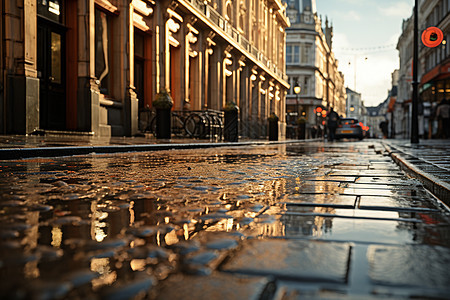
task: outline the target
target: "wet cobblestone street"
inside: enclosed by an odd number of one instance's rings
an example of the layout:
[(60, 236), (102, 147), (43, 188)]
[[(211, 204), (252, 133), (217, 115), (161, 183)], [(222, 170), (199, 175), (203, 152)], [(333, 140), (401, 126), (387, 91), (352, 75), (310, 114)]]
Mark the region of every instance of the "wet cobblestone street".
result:
[(307, 299), (372, 299), (425, 298), (450, 299), (450, 217), (448, 209), (422, 187), (419, 181), (407, 177), (386, 153), (378, 141), (332, 143), (317, 142), (214, 149), (179, 150), (0, 161), (0, 294), (2, 299)]

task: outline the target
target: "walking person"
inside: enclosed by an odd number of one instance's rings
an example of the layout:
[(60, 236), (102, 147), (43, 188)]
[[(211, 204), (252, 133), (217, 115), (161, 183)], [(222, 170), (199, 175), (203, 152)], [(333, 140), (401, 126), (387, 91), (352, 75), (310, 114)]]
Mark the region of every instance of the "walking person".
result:
[(438, 106), (436, 111), (436, 115), (440, 124), (441, 132), (442, 136), (441, 137), (446, 139), (450, 138), (450, 102), (446, 99), (445, 99), (441, 101), (441, 102)]
[(388, 136), (388, 126), (389, 122), (386, 118), (384, 121), (380, 122), (379, 127), (381, 130), (383, 134), (383, 138), (386, 139)]
[(339, 119), (339, 115), (335, 112), (333, 108), (331, 106), (330, 111), (327, 116), (327, 125), (328, 129), (329, 141), (333, 141), (335, 139), (335, 135), (336, 129), (338, 125)]

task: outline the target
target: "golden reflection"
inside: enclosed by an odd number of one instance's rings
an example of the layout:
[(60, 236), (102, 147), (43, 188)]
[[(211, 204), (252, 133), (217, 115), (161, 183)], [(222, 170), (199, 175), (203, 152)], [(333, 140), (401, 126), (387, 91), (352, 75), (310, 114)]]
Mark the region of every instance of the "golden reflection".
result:
[(144, 271), (145, 269), (146, 264), (146, 260), (144, 259), (134, 259), (130, 261), (130, 266), (133, 271)]
[(178, 243), (179, 241), (178, 237), (175, 230), (172, 231), (165, 235), (165, 241), (167, 245), (172, 245)]
[(54, 247), (60, 248), (62, 240), (62, 236), (63, 234), (60, 228), (61, 227), (53, 227), (52, 230), (52, 240), (51, 245)]
[(168, 217), (166, 217), (164, 218), (165, 224), (168, 224), (170, 222), (170, 218)]
[(161, 246), (161, 234), (158, 230), (156, 237), (156, 241), (158, 246)]
[(92, 280), (92, 286), (94, 290), (102, 286), (106, 285), (110, 285), (115, 282), (117, 278), (117, 274), (115, 271), (111, 273), (110, 263), (110, 259), (108, 258), (92, 258), (90, 267), (91, 271), (98, 273), (101, 275), (100, 277)]
[(108, 225), (104, 222), (100, 221), (103, 220), (107, 218), (108, 217), (108, 213), (100, 211), (98, 209), (97, 201), (93, 201), (91, 205), (92, 217), (91, 234), (91, 238), (99, 242), (103, 241), (107, 236), (107, 235), (104, 230), (104, 228)]
[(37, 278), (40, 276), (40, 272), (38, 266), (38, 261), (33, 261), (25, 264), (24, 269), (24, 273), (25, 277), (29, 279), (33, 278)]
[(183, 225), (184, 235), (185, 240), (188, 240), (189, 238), (189, 233), (188, 226), (186, 223)]
[(224, 226), (226, 231), (228, 232), (232, 230), (233, 228), (233, 219), (231, 218), (226, 219), (224, 222), (225, 223)]
[(130, 226), (134, 226), (133, 225), (135, 221), (134, 203), (134, 201), (131, 201), (130, 204), (129, 210), (130, 216)]

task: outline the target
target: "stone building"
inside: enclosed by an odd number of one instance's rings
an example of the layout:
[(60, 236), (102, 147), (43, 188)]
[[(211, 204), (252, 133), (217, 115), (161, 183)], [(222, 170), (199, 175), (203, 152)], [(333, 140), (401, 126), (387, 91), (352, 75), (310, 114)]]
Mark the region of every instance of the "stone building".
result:
[(363, 114), (364, 105), (361, 94), (348, 88), (346, 88), (347, 101), (346, 102), (346, 117), (351, 118), (355, 118), (359, 120), (360, 120)]
[[(438, 121), (434, 115), (436, 108), (440, 101), (450, 98), (450, 48), (447, 43), (450, 39), (450, 2), (447, 0), (420, 0), (418, 6), (419, 49), (418, 56), (419, 108), (418, 124), (419, 134), (421, 138), (440, 138), (440, 130)], [(414, 21), (414, 14), (408, 19), (403, 21), (402, 28), (402, 33), (398, 40), (397, 47), (399, 51), (400, 61), (398, 92), (397, 100), (395, 105), (396, 137), (406, 138), (411, 136), (412, 94), (412, 73)], [(429, 27), (438, 27), (443, 33), (443, 42), (438, 46), (431, 48), (425, 46), (420, 39), (423, 31)]]
[(174, 101), (173, 110), (184, 111), (212, 109), (221, 110), (227, 102), (234, 102), (240, 107), (241, 135), (254, 138), (266, 136), (267, 117), (272, 111), (280, 117), (280, 137), (284, 136), (285, 120), (285, 95), (289, 86), (285, 72), (285, 30), (289, 23), (281, 0), (207, 0), (203, 1), (193, 0), (28, 0), (22, 1), (4, 0), (1, 9), (1, 64), (2, 74), (0, 84), (0, 132), (5, 133), (29, 134), (38, 131), (74, 132), (102, 136), (132, 136), (138, 133), (140, 113), (151, 107), (155, 94), (164, 89), (169, 90)]
[[(316, 108), (327, 110), (332, 107), (341, 115), (345, 115), (345, 104), (346, 98), (343, 74), (338, 71), (338, 63), (332, 51), (332, 45), (333, 27), (329, 25), (327, 19), (322, 29), (322, 22), (317, 14), (315, 0), (287, 0), (287, 14), (291, 23), (291, 27), (287, 29), (286, 54), (286, 72), (289, 78), (290, 89), (287, 96), (287, 113), (288, 123), (294, 124), (299, 115), (306, 118), (308, 127), (316, 126), (324, 120), (316, 115)], [(300, 87), (300, 93), (296, 94), (294, 87)]]

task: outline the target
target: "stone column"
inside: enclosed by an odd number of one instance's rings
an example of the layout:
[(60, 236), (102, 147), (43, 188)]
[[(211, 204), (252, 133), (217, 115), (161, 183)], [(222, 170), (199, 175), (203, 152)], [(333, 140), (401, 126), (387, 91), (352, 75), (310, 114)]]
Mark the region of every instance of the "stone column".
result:
[(100, 133), (99, 122), (99, 90), (95, 78), (95, 50), (94, 46), (95, 40), (95, 17), (94, 0), (78, 0), (78, 24), (79, 28), (78, 33), (78, 91), (77, 108), (78, 114), (77, 123), (79, 131), (85, 131), (92, 132), (96, 135), (110, 135), (110, 132), (106, 132)]
[(2, 19), (4, 26), (4, 41), (5, 75), (6, 79), (4, 83), (5, 103), (6, 110), (4, 115), (6, 118), (5, 123), (5, 133), (27, 134), (31, 133), (39, 128), (39, 80), (37, 77), (37, 55), (36, 40), (37, 30), (36, 1), (30, 0), (26, 0), (21, 3), (11, 0), (3, 0), (9, 2), (4, 7), (5, 11), (3, 12)]

